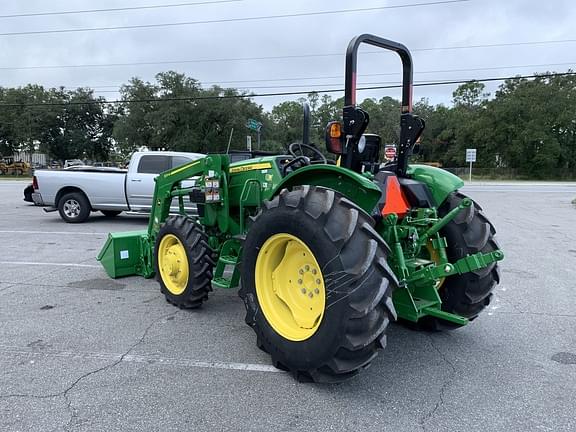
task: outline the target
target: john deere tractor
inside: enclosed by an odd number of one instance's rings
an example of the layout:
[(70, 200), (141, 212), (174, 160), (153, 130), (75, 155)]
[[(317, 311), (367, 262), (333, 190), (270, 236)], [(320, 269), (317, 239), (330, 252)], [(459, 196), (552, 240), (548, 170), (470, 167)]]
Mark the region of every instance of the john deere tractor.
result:
[[(287, 154), (262, 156), (230, 164), (229, 155), (210, 155), (157, 176), (152, 212), (146, 231), (111, 234), (98, 257), (111, 278), (133, 275), (156, 277), (167, 300), (180, 308), (198, 308), (206, 301), (213, 288), (238, 288), (246, 309), (246, 323), (255, 330), (257, 346), (270, 354), (274, 366), (292, 372), (299, 379), (320, 382), (338, 382), (355, 375), (368, 366), (385, 344), (388, 322), (398, 319), (417, 327), (438, 330), (460, 328), (476, 318), (489, 304), (494, 287), (499, 281), (497, 262), (504, 257), (494, 238), (495, 230), (478, 205), (459, 191), (464, 182), (442, 169), (421, 165), (409, 165), (408, 161), (425, 123), (412, 113), (412, 59), (404, 45), (367, 34), (352, 39), (346, 53), (345, 104), (341, 122), (331, 122), (326, 129), (327, 150), (337, 156), (339, 163), (329, 162), (318, 148), (306, 142), (291, 144)], [(364, 43), (396, 52), (402, 60), (403, 76), (400, 134), (395, 160), (382, 165), (379, 161), (381, 138), (365, 133), (370, 116), (356, 104), (356, 71), (358, 47)], [(198, 214), (188, 215), (184, 210), (186, 200), (196, 204)], [(180, 214), (169, 214), (172, 200), (179, 202)], [(193, 187), (183, 187), (183, 180), (196, 179)]]

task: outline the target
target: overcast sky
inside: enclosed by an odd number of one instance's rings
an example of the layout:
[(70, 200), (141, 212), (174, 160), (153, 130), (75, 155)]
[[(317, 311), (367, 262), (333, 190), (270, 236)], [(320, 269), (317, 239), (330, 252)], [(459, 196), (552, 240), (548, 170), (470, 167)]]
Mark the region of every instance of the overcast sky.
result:
[[(370, 33), (403, 43), (413, 51), (415, 82), (496, 77), (547, 71), (566, 71), (576, 65), (576, 2), (569, 0), (472, 0), (462, 2), (324, 15), (138, 29), (26, 35), (0, 35), (0, 85), (8, 87), (35, 83), (47, 86), (87, 86), (96, 88), (98, 93), (110, 99), (118, 98), (117, 87), (135, 76), (151, 81), (159, 71), (174, 70), (185, 73), (203, 83), (252, 89), (255, 93), (283, 91), (318, 90), (343, 87), (345, 48), (351, 37), (363, 33)], [(357, 1), (297, 0), (285, 1), (244, 0), (230, 2), (155, 9), (11, 18), (0, 18), (0, 33), (188, 22), (416, 4), (431, 3), (436, 0)], [(126, 7), (199, 2), (207, 0), (150, 0), (118, 1), (56, 0), (50, 1), (29, 0), (16, 2), (1, 2), (0, 15)], [(373, 53), (374, 48), (366, 47), (359, 60), (359, 83), (396, 83), (399, 79), (400, 65), (397, 57), (389, 53)], [(433, 103), (449, 103), (454, 85), (415, 88), (414, 99), (427, 98)], [(172, 64), (33, 69), (5, 69), (19, 67), (59, 66), (176, 61)], [(421, 49), (550, 41), (563, 41), (569, 38), (571, 42), (496, 47), (426, 50)], [(399, 90), (362, 91), (358, 97), (399, 96)], [(268, 110), (274, 104), (298, 96), (254, 98)], [(219, 59), (230, 59), (300, 55), (308, 56), (277, 59), (213, 61)], [(493, 92), (498, 84), (488, 84), (487, 88)]]

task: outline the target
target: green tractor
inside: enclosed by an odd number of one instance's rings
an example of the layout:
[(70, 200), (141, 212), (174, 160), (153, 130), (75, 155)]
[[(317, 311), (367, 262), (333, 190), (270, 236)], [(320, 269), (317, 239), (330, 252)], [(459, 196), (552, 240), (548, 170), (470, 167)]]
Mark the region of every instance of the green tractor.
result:
[[(412, 59), (407, 47), (366, 33), (351, 40), (346, 53), (345, 103), (342, 122), (330, 122), (326, 132), (327, 149), (338, 156), (338, 163), (327, 161), (322, 152), (307, 142), (290, 145), (288, 154), (263, 156), (232, 163), (228, 155), (210, 155), (157, 176), (152, 210), (146, 231), (111, 234), (98, 257), (111, 278), (133, 275), (156, 277), (167, 301), (181, 308), (199, 308), (214, 288), (238, 288), (246, 309), (246, 322), (255, 332), (258, 347), (270, 354), (274, 366), (292, 372), (298, 379), (319, 382), (339, 382), (355, 375), (369, 365), (386, 343), (386, 330), (390, 321), (398, 319), (417, 327), (436, 330), (461, 328), (480, 314), (489, 303), (499, 277), (497, 262), (504, 258), (494, 238), (495, 230), (478, 205), (457, 190), (463, 186), (461, 179), (436, 167), (407, 164), (425, 123), (412, 113)], [(365, 132), (370, 116), (356, 105), (356, 68), (358, 47), (364, 43), (397, 52), (402, 60), (403, 78), (400, 139), (395, 160), (386, 164), (379, 163), (380, 137)], [(186, 199), (197, 205), (197, 215), (187, 215), (184, 209)], [(180, 214), (170, 215), (171, 201), (179, 202)], [(197, 179), (194, 187), (184, 187), (182, 182), (193, 177)]]

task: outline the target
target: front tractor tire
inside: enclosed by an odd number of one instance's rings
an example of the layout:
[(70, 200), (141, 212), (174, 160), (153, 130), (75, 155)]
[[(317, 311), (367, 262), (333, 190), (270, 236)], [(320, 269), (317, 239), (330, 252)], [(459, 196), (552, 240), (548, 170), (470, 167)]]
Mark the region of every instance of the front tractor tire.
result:
[(388, 247), (373, 228), (374, 220), (360, 208), (333, 190), (304, 185), (291, 191), (284, 190), (272, 200), (264, 202), (247, 235), (243, 250), (241, 297), (246, 307), (246, 323), (254, 329), (259, 347), (271, 355), (275, 367), (292, 372), (299, 380), (334, 383), (350, 378), (369, 365), (386, 343), (385, 333), (389, 322), (396, 317), (391, 295), (397, 281), (387, 264)]
[(212, 290), (211, 285), (212, 273), (214, 265), (213, 252), (208, 243), (208, 238), (200, 226), (185, 216), (170, 216), (159, 230), (155, 246), (155, 267), (156, 277), (160, 284), (161, 290), (168, 302), (182, 309), (191, 309), (200, 307), (208, 297), (208, 293)]
[[(468, 273), (447, 277), (439, 287), (439, 292), (442, 302), (442, 310), (474, 320), (490, 303), (493, 290), (500, 280), (500, 276), (497, 263), (495, 262), (484, 268)], [(481, 207), (475, 201), (472, 206), (465, 208), (449, 223), (444, 227), (441, 233), (447, 240), (447, 250), (448, 260), (453, 263), (462, 258), (480, 252), (487, 253), (500, 249), (495, 239), (495, 228), (482, 211)], [(450, 211), (458, 206), (466, 196), (458, 192), (451, 193), (439, 209), (439, 216), (443, 217)], [(438, 318), (427, 317), (423, 325), (432, 330), (449, 330), (461, 327)]]

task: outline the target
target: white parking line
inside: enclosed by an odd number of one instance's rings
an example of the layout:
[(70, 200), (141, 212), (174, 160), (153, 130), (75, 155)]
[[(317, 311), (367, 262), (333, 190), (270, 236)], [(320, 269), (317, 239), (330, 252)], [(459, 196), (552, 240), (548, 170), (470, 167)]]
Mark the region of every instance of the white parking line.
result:
[(13, 230), (0, 230), (0, 233), (4, 233), (27, 234), (44, 234), (67, 235), (91, 235), (104, 236), (108, 234), (103, 232), (102, 233), (94, 232), (77, 232), (69, 231), (65, 232), (51, 231), (35, 231)]
[(99, 360), (113, 362), (122, 359), (122, 362), (131, 363), (143, 363), (170, 366), (203, 368), (233, 370), (253, 372), (281, 373), (284, 372), (271, 365), (263, 364), (242, 363), (213, 361), (204, 361), (182, 358), (161, 357), (156, 355), (135, 355), (129, 354), (122, 357), (122, 354), (108, 353), (86, 352), (54, 351), (34, 351), (19, 347), (4, 346), (0, 346), (0, 356), (8, 356), (27, 357), (31, 363), (35, 363), (35, 359), (42, 358), (62, 358)]
[(515, 192), (522, 193), (534, 193), (538, 192), (547, 193), (564, 193), (564, 194), (576, 192), (576, 189), (544, 189), (540, 190), (532, 189), (508, 188), (499, 188), (479, 187), (467, 186), (462, 189), (463, 191), (468, 192), (499, 192), (506, 193)]
[(12, 261), (0, 261), (0, 265), (16, 265), (39, 266), (47, 266), (70, 267), (79, 267), (98, 268), (102, 267), (99, 265), (81, 264), (75, 263), (60, 263), (38, 262), (34, 262)]

